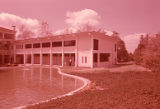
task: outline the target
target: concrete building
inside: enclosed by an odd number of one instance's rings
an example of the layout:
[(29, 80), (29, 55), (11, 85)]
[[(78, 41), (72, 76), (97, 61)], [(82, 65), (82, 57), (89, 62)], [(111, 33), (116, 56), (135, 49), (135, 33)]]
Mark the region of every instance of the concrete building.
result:
[(0, 27), (0, 65), (11, 63), (13, 63), (13, 58), (14, 54), (13, 49), (13, 44), (15, 37), (15, 31), (13, 30), (8, 29)]
[(112, 37), (108, 36), (107, 37), (104, 33), (94, 32), (83, 32), (79, 33), (70, 34), (54, 36), (39, 38), (34, 38), (23, 40), (15, 40), (14, 43), (14, 62), (15, 62), (19, 64), (23, 64), (28, 65), (26, 64), (50, 65), (68, 66), (83, 67), (92, 67), (90, 68), (97, 67), (107, 67), (111, 66), (115, 64), (117, 59), (117, 50), (116, 39)]

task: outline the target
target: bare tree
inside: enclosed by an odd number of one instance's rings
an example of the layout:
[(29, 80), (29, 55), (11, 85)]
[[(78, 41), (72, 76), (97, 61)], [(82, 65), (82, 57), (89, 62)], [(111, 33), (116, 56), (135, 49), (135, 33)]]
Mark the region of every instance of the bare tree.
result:
[(17, 39), (27, 39), (33, 37), (35, 35), (34, 32), (33, 32), (26, 27), (25, 25), (21, 25), (19, 28), (19, 33), (17, 37)]
[(44, 37), (52, 35), (52, 31), (50, 29), (49, 25), (46, 21), (42, 21), (40, 27), (39, 31), (40, 35), (40, 37)]

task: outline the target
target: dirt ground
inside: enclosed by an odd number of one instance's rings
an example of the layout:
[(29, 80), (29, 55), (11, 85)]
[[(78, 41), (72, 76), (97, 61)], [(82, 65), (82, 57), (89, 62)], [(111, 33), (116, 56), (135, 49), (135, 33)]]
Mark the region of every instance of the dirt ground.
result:
[[(86, 69), (82, 70), (67, 68), (62, 69), (64, 72), (84, 77), (89, 79), (91, 82), (90, 88), (77, 93), (71, 96), (66, 97), (54, 100), (51, 101), (47, 103), (43, 103), (39, 105), (29, 107), (26, 109), (160, 109), (160, 72), (152, 72), (147, 69), (143, 68), (139, 66), (131, 65), (127, 66), (108, 69)], [(137, 70), (137, 68), (141, 69), (142, 70)]]

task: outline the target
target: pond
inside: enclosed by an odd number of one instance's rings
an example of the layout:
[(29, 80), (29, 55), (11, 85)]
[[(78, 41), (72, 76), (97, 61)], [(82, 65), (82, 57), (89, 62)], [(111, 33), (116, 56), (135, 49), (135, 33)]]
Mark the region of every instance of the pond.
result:
[(15, 67), (13, 68), (6, 68), (2, 70), (0, 70), (0, 109), (8, 109), (33, 103), (35, 103), (53, 98), (70, 92), (82, 86), (83, 84), (83, 82), (79, 80), (61, 75), (56, 71), (59, 71), (55, 68), (37, 67)]

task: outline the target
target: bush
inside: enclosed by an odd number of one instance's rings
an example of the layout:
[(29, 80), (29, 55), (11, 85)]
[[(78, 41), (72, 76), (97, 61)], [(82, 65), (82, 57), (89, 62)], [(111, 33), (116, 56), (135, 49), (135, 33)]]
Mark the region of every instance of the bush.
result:
[(155, 72), (160, 71), (160, 57), (158, 56), (153, 56), (151, 57), (150, 57), (146, 59), (145, 60), (145, 66), (149, 68), (153, 71), (157, 71)]

